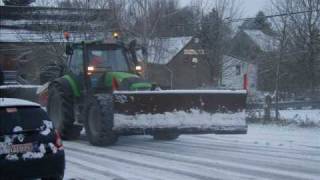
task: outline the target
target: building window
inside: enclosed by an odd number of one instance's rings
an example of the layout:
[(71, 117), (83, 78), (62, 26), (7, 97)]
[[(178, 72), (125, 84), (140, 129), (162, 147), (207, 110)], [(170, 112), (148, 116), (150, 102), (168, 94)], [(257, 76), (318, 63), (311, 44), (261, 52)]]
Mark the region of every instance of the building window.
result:
[(240, 65), (236, 65), (236, 74), (237, 76), (241, 75), (241, 66)]
[(198, 58), (194, 57), (192, 59), (192, 63), (195, 64), (199, 63), (198, 62)]
[(200, 38), (194, 38), (194, 42), (197, 44), (198, 44), (200, 40), (198, 39)]

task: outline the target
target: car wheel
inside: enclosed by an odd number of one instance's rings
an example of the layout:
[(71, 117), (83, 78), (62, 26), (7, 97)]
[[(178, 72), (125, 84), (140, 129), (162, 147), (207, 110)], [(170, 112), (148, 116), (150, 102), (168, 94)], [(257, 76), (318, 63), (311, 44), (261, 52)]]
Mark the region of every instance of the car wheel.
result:
[(106, 95), (102, 94), (100, 95), (96, 95), (90, 98), (89, 101), (86, 106), (87, 112), (86, 110), (87, 114), (85, 121), (85, 128), (89, 141), (92, 145), (99, 146), (106, 146), (114, 144), (117, 140), (118, 139), (118, 135), (112, 130), (113, 126), (113, 108), (112, 95)]

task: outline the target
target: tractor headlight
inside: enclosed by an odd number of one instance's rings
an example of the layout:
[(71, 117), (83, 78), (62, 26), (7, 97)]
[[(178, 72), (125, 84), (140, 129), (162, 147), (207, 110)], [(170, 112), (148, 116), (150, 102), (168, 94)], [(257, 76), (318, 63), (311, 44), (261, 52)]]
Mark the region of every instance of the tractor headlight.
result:
[(143, 71), (142, 70), (142, 66), (139, 65), (135, 67), (135, 70), (139, 72)]
[(90, 72), (94, 71), (95, 69), (95, 67), (93, 66), (88, 66), (87, 70)]

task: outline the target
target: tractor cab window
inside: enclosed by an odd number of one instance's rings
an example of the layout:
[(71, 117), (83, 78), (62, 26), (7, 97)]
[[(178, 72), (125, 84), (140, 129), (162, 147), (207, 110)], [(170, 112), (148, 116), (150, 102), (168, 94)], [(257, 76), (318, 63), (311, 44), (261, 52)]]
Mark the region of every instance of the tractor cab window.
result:
[(80, 49), (75, 49), (72, 56), (70, 64), (70, 68), (73, 73), (77, 75), (79, 75), (83, 73), (83, 51)]
[(108, 69), (112, 71), (125, 71), (125, 72), (129, 71), (129, 69), (125, 54), (124, 54), (122, 49), (109, 49), (107, 50), (89, 50), (88, 54), (89, 58), (89, 66), (99, 67)]

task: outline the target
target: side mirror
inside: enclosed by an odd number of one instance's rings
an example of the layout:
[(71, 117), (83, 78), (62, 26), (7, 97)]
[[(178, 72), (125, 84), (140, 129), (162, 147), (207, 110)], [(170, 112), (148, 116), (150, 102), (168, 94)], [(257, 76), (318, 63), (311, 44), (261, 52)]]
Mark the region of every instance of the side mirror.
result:
[(67, 43), (66, 48), (65, 54), (66, 53), (68, 55), (73, 55), (73, 49), (71, 44), (69, 43)]

